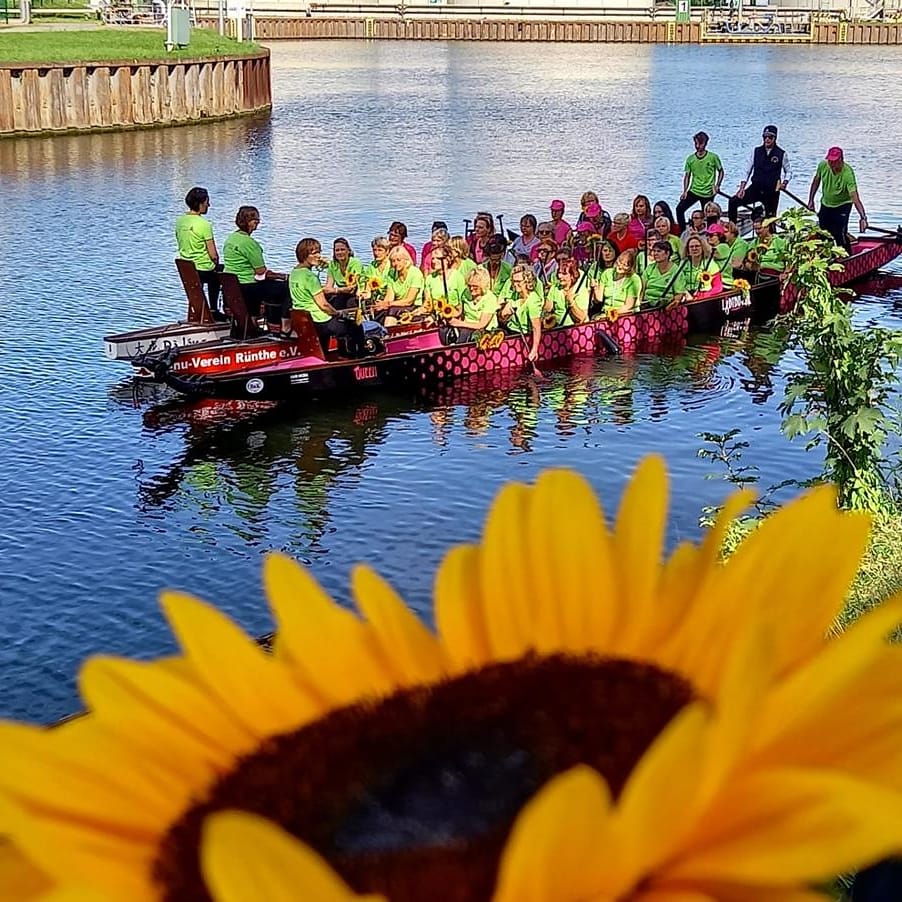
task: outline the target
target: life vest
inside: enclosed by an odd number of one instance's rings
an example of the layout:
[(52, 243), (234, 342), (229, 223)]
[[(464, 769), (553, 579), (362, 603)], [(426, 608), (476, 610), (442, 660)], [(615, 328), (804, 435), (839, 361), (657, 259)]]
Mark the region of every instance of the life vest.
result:
[(764, 145), (756, 146), (754, 152), (752, 183), (764, 187), (768, 190), (774, 190), (777, 182), (781, 178), (783, 162), (785, 151), (775, 144), (769, 151)]

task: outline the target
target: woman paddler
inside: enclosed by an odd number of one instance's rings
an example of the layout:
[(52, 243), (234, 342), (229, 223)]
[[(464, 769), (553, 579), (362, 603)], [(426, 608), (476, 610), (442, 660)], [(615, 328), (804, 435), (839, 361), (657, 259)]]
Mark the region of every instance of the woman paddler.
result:
[(421, 270), (413, 264), (411, 257), (403, 246), (394, 246), (388, 255), (394, 275), (390, 280), (384, 299), (376, 303), (374, 307), (378, 319), (381, 313), (386, 326), (394, 325), (400, 322), (403, 316), (405, 322), (425, 316), (425, 310), (421, 307), (425, 279)]
[(333, 257), (327, 267), (327, 275), (324, 287), (324, 293), (333, 305), (338, 308), (345, 308), (349, 306), (356, 295), (364, 270), (363, 264), (354, 256), (347, 238), (339, 237), (333, 243)]
[(714, 259), (714, 255), (703, 235), (699, 234), (690, 236), (686, 243), (684, 252), (686, 289), (691, 294), (709, 289), (711, 281), (715, 275), (719, 274), (720, 270)]
[[(296, 246), (297, 265), (291, 272), (288, 283), (293, 308), (305, 311), (310, 315), (324, 351), (328, 351), (331, 337), (346, 341), (347, 353), (354, 357), (363, 355), (364, 334), (360, 326), (344, 317), (327, 300), (318, 277), (311, 269), (322, 264), (321, 243), (314, 238), (304, 238)], [(282, 338), (290, 338), (290, 319), (286, 331), (284, 322)]]
[(571, 259), (559, 264), (557, 274), (557, 284), (550, 287), (545, 300), (551, 302), (555, 326), (570, 325), (587, 321), (590, 297), (590, 288), (586, 276), (581, 273), (575, 261)]
[(498, 329), (497, 313), (499, 306), (499, 298), (490, 290), (490, 275), (484, 268), (478, 268), (469, 273), (466, 284), (466, 289), (462, 297), (463, 305), (461, 317), (450, 318), (448, 325), (457, 329), (458, 343), (469, 342), (477, 332)]
[(512, 270), (512, 265), (504, 260), (506, 249), (506, 240), (499, 234), (495, 234), (488, 239), (485, 245), (486, 256), (482, 266), (490, 275), (490, 290), (497, 297), (501, 297), (508, 293), (510, 277)]
[(425, 277), (424, 290), (424, 306), (427, 311), (437, 315), (443, 303), (445, 302), (460, 309), (466, 289), (466, 282), (458, 268), (450, 268), (448, 264), (449, 250), (444, 247), (434, 246), (430, 255), (431, 272)]
[(642, 305), (652, 308), (666, 306), (681, 302), (686, 292), (686, 285), (684, 273), (685, 265), (682, 261), (676, 263), (672, 260), (673, 250), (669, 242), (660, 239), (653, 243), (651, 250), (652, 262), (645, 271), (642, 278), (643, 288)]
[(635, 251), (629, 249), (619, 254), (614, 266), (604, 271), (594, 291), (596, 301), (603, 305), (604, 310), (610, 319), (615, 319), (622, 315), (638, 309), (642, 290), (641, 278), (635, 273)]
[(653, 218), (650, 201), (647, 196), (641, 195), (637, 195), (633, 200), (629, 222), (628, 226), (628, 230), (634, 237), (638, 241), (646, 238), (648, 230), (653, 226)]
[(511, 275), (512, 296), (507, 299), (499, 313), (500, 320), (508, 332), (521, 335), (526, 342), (527, 333), (531, 338), (527, 344), (529, 360), (534, 362), (538, 357), (542, 331), (543, 302), (541, 297), (536, 291), (536, 276), (530, 267), (524, 264), (519, 264), (513, 268)]
[(717, 221), (707, 227), (707, 239), (714, 256), (713, 258), (719, 269), (724, 287), (733, 288), (733, 268), (732, 251), (726, 240), (726, 227)]
[(459, 268), (462, 276), (466, 277), (469, 273), (475, 269), (477, 265), (470, 255), (470, 249), (468, 241), (462, 236), (453, 236), (449, 242), (449, 246), (454, 252), (454, 260), (448, 262), (452, 265)]
[(260, 315), (261, 307), (265, 307), (269, 332), (276, 335), (290, 331), (290, 303), (287, 273), (269, 271), (264, 261), (262, 246), (251, 236), (260, 224), (260, 215), (256, 206), (244, 205), (238, 209), (235, 219), (237, 230), (229, 235), (223, 245), (224, 272), (236, 275), (248, 314), (255, 318)]

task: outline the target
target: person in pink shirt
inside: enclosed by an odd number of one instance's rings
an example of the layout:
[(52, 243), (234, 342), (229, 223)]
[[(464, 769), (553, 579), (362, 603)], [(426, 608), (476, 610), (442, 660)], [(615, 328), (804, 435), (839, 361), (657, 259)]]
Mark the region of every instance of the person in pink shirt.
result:
[(402, 245), (407, 251), (411, 258), (413, 265), (416, 266), (417, 254), (415, 247), (406, 241), (408, 232), (406, 225), (402, 222), (395, 221), (391, 223), (388, 233), (388, 237), (391, 247)]
[(631, 214), (628, 229), (631, 235), (638, 241), (644, 240), (649, 229), (653, 228), (653, 222), (650, 202), (647, 196), (641, 195), (637, 195), (633, 201)]
[(550, 211), (554, 234), (553, 235), (554, 239), (558, 245), (562, 244), (567, 238), (572, 229), (571, 225), (563, 219), (565, 208), (565, 203), (557, 198), (550, 203)]

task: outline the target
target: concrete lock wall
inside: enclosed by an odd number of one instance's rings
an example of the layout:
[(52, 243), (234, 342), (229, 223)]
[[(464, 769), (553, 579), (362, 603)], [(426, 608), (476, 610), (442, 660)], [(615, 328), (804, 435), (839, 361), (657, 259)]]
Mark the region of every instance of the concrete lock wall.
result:
[(76, 64), (0, 64), (0, 136), (163, 126), (230, 117), (271, 109), (270, 52), (264, 50), (252, 55), (204, 59), (84, 62)]

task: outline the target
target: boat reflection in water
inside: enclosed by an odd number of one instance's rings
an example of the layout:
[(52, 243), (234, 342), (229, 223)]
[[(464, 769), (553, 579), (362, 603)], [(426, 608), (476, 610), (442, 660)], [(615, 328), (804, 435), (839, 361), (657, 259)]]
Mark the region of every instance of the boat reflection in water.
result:
[[(324, 537), (332, 531), (332, 491), (363, 479), (378, 480), (388, 471), (395, 475), (408, 454), (447, 456), (440, 468), (455, 467), (454, 449), (462, 443), (491, 455), (521, 455), (561, 446), (560, 462), (581, 465), (566, 448), (598, 446), (598, 433), (662, 421), (676, 414), (729, 406), (729, 394), (742, 390), (761, 404), (773, 393), (770, 374), (783, 349), (770, 335), (749, 333), (740, 338), (701, 338), (668, 354), (609, 359), (576, 359), (537, 378), (522, 371), (497, 371), (462, 379), (435, 390), (426, 400), (382, 393), (300, 407), (268, 402), (155, 400), (144, 406), (143, 421), (147, 433), (183, 433), (184, 451), (178, 459), (157, 469), (145, 460), (137, 476), (137, 507), (147, 517), (190, 517), (193, 531), (208, 529), (220, 544), (225, 530), (245, 547), (283, 547), (302, 558), (324, 551)], [(653, 430), (659, 448), (661, 429)]]

